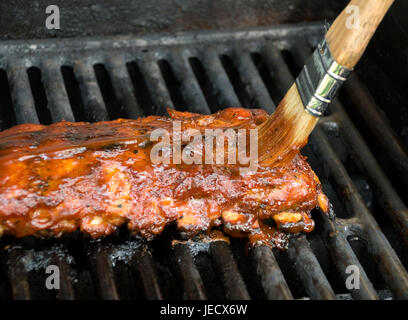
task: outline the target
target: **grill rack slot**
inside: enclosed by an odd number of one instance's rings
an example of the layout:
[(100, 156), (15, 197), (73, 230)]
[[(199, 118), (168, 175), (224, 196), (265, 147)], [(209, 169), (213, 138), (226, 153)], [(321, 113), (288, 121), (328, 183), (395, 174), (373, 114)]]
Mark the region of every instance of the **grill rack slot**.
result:
[[(275, 104), (251, 55), (257, 54), (269, 70), (277, 90), (283, 94), (294, 81), (293, 66), (289, 66), (282, 53), (291, 54), (298, 65), (302, 65), (309, 54), (309, 46), (317, 43), (323, 32), (322, 24), (301, 24), (287, 27), (263, 28), (243, 31), (203, 32), (199, 36), (186, 33), (175, 37), (150, 36), (145, 39), (78, 39), (56, 41), (42, 40), (30, 45), (16, 41), (7, 41), (1, 50), (8, 50), (0, 65), (7, 73), (16, 123), (40, 123), (26, 70), (31, 67), (39, 68), (42, 75), (52, 121), (80, 119), (70, 106), (72, 102), (60, 67), (71, 68), (79, 87), (86, 121), (107, 120), (111, 117), (137, 117), (147, 113), (141, 106), (139, 82), (133, 81), (129, 63), (135, 63), (148, 91), (152, 112), (164, 115), (166, 107), (179, 109), (187, 108), (191, 112), (210, 113), (210, 107), (189, 60), (193, 58), (201, 63), (208, 78), (213, 85), (213, 95), (221, 106), (242, 106), (244, 95), (250, 98), (251, 107), (263, 107), (271, 113), (275, 108)], [(331, 115), (322, 119), (310, 139), (311, 150), (323, 164), (327, 174), (345, 190), (350, 190), (350, 196), (341, 196), (350, 206), (355, 216), (333, 222), (323, 217), (321, 236), (331, 255), (333, 264), (343, 280), (348, 276), (344, 272), (346, 266), (352, 264), (359, 266), (361, 289), (349, 291), (353, 299), (379, 299), (377, 292), (347, 240), (355, 225), (362, 226), (362, 231), (369, 244), (370, 253), (377, 262), (386, 283), (395, 298), (408, 298), (408, 273), (358, 193), (342, 162), (334, 151), (322, 127), (328, 121), (335, 122), (365, 170), (370, 182), (382, 196), (380, 201), (408, 245), (408, 211), (383, 172), (338, 100), (333, 104)], [(310, 298), (333, 299), (337, 297), (331, 282), (326, 276), (306, 235), (291, 240), (288, 257), (295, 265), (304, 289)], [(251, 296), (236, 264), (231, 249), (225, 242), (217, 241), (210, 244), (209, 254), (223, 284), (227, 298), (249, 299)], [(260, 247), (253, 250), (252, 257), (266, 297), (288, 299), (296, 297), (287, 284), (272, 249)], [(184, 298), (211, 298), (206, 292), (194, 258), (186, 244), (178, 244), (171, 253), (176, 260)], [(138, 270), (146, 298), (160, 299), (164, 297), (159, 277), (154, 268), (156, 262), (150, 246), (136, 251), (128, 263)], [(94, 266), (95, 283), (101, 298), (116, 299), (121, 297), (115, 282), (115, 270), (110, 257), (103, 247), (99, 247), (92, 254), (90, 259)], [(12, 298), (31, 299), (28, 275), (21, 263), (22, 250), (12, 250), (8, 260), (8, 276)], [(114, 110), (108, 111), (95, 71), (95, 65), (102, 66), (110, 80), (115, 99)], [(64, 287), (58, 297), (62, 299), (75, 299), (74, 289), (69, 284), (70, 265), (56, 260), (62, 266)], [(390, 145), (391, 158), (406, 160), (406, 156), (394, 147), (398, 143), (389, 126), (383, 126), (386, 133), (384, 145)], [(222, 56), (228, 57), (246, 92), (237, 92), (222, 60)], [(160, 60), (170, 67), (179, 87), (169, 88)], [(359, 79), (353, 88), (345, 88), (351, 96), (362, 91)], [(377, 114), (369, 114), (366, 119), (374, 118), (380, 123)], [(175, 98), (174, 89), (181, 98)], [(186, 105), (178, 105), (181, 99)], [(369, 101), (371, 106), (376, 102)]]

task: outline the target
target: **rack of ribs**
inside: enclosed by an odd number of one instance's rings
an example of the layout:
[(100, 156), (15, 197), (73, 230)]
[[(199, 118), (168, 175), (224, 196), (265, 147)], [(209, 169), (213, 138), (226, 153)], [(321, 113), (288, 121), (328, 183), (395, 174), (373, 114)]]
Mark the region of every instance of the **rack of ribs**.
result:
[(150, 116), (133, 120), (122, 119), (95, 123), (75, 122), (61, 122), (49, 125), (25, 124), (15, 126), (0, 133), (0, 234), (8, 234), (18, 237), (32, 235), (45, 237), (50, 236), (60, 236), (78, 229), (93, 238), (109, 235), (125, 223), (130, 231), (149, 240), (162, 232), (167, 224), (175, 224), (183, 239), (210, 233), (214, 230), (221, 229), (227, 234), (234, 237), (247, 237), (252, 245), (263, 243), (273, 247), (284, 248), (287, 244), (287, 234), (313, 231), (314, 225), (310, 212), (318, 206), (325, 213), (329, 213), (329, 203), (322, 191), (320, 182), (303, 156), (299, 153), (290, 162), (274, 167), (259, 167), (254, 174), (239, 174), (239, 165), (218, 164), (154, 164), (149, 156), (155, 143), (150, 140), (150, 133), (157, 128), (171, 129), (173, 120), (180, 120), (182, 130), (193, 128), (202, 131), (209, 128), (234, 129), (242, 128), (247, 129), (254, 128), (267, 119), (267, 114), (261, 110), (236, 108), (228, 108), (211, 115), (203, 115), (169, 110), (170, 117)]

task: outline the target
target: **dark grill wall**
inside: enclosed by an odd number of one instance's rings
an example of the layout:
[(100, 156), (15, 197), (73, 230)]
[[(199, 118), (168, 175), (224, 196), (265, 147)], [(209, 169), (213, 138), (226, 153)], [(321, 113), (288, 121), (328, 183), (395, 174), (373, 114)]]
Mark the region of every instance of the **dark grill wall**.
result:
[[(0, 39), (29, 39), (36, 38), (136, 34), (158, 32), (168, 32), (207, 29), (218, 29), (254, 27), (285, 23), (331, 19), (344, 7), (345, 0), (284, 0), (164, 0), (95, 0), (2, 0), (0, 4)], [(51, 4), (58, 5), (61, 11), (61, 31), (49, 31), (44, 28), (45, 14), (45, 7)]]

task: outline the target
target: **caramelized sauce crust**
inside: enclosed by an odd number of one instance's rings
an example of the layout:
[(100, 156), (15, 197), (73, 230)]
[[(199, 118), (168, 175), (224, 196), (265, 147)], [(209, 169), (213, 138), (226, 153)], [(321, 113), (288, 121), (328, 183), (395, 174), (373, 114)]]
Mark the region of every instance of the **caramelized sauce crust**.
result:
[[(254, 128), (266, 120), (267, 114), (260, 110), (229, 108), (212, 115), (202, 115), (169, 110), (170, 118), (154, 116), (132, 120), (119, 119), (114, 121), (94, 123), (78, 123), (62, 122), (46, 126), (29, 124), (19, 125), (0, 133), (0, 233), (23, 237), (28, 235), (51, 236), (60, 236), (78, 229), (94, 238), (108, 235), (121, 225), (126, 223), (130, 231), (149, 239), (162, 232), (166, 225), (174, 223), (185, 238), (209, 232), (215, 227), (221, 227), (225, 233), (235, 237), (247, 237), (252, 244), (262, 243), (281, 248), (285, 246), (287, 233), (312, 231), (314, 224), (309, 212), (320, 205), (326, 212), (328, 207), (327, 199), (321, 191), (320, 183), (303, 156), (297, 154), (292, 161), (282, 166), (272, 167), (260, 167), (254, 175), (239, 175), (239, 165), (153, 164), (150, 159), (150, 152), (154, 144), (149, 139), (150, 132), (158, 127), (172, 130), (172, 119), (181, 120), (182, 129), (194, 128), (202, 131), (209, 128)], [(270, 219), (274, 224), (265, 224), (264, 219)]]

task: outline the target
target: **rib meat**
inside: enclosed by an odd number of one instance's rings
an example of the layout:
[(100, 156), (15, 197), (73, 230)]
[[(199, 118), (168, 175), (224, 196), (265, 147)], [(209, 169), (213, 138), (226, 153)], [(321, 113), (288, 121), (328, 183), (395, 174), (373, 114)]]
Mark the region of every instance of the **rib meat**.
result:
[(10, 234), (20, 238), (28, 235), (51, 236), (60, 236), (78, 229), (94, 238), (108, 235), (124, 223), (130, 231), (149, 239), (161, 233), (167, 224), (175, 224), (183, 236), (189, 238), (219, 228), (231, 236), (248, 237), (251, 244), (262, 243), (277, 247), (285, 247), (288, 233), (309, 232), (315, 227), (309, 212), (319, 206), (324, 212), (328, 212), (329, 204), (321, 189), (320, 182), (302, 155), (298, 154), (290, 163), (275, 167), (260, 167), (256, 173), (251, 175), (239, 175), (239, 165), (153, 164), (150, 159), (150, 151), (154, 144), (149, 139), (150, 132), (157, 128), (166, 128), (171, 132), (173, 119), (181, 120), (182, 130), (190, 128), (202, 130), (209, 128), (254, 128), (267, 119), (267, 114), (260, 110), (229, 108), (212, 115), (203, 115), (169, 110), (170, 117), (151, 116), (134, 120), (121, 119), (107, 122), (85, 123), (60, 122), (47, 126), (31, 124), (19, 125), (0, 133), (0, 234)]

